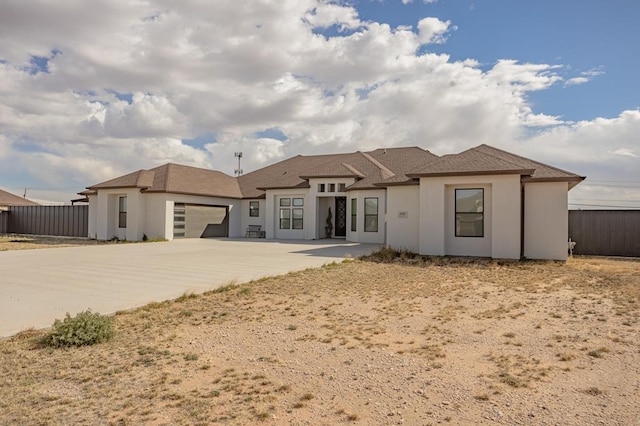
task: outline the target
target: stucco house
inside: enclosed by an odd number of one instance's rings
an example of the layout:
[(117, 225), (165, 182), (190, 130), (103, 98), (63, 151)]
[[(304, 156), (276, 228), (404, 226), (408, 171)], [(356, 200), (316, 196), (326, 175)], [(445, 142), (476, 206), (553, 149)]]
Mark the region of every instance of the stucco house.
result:
[(568, 191), (585, 178), (484, 144), (458, 154), (439, 157), (418, 147), (378, 149), (368, 152), (294, 157), (238, 177), (232, 177), (217, 171), (172, 164), (139, 171), (91, 186), (81, 194), (89, 197), (89, 236), (104, 240), (113, 238), (139, 240), (144, 236), (170, 239), (197, 237), (243, 237), (250, 226), (269, 239), (300, 239), (342, 238), (354, 242), (377, 243), (426, 255), (458, 255), (500, 258), (567, 259)]

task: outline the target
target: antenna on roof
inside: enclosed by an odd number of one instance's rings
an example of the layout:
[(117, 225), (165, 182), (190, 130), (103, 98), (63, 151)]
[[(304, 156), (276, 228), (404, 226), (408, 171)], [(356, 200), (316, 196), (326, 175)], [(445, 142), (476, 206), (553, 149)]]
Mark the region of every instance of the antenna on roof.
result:
[(240, 176), (243, 174), (243, 170), (241, 168), (241, 159), (243, 155), (243, 153), (241, 152), (235, 152), (234, 155), (238, 160), (238, 168), (234, 170), (234, 173), (239, 176)]

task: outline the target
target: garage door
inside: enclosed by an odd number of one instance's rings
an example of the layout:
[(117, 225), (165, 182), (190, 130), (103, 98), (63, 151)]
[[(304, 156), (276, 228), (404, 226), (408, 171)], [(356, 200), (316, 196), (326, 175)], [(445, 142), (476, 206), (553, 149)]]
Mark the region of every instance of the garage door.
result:
[(176, 203), (174, 207), (174, 238), (195, 238), (224, 237), (228, 237), (228, 206), (214, 206), (196, 205)]

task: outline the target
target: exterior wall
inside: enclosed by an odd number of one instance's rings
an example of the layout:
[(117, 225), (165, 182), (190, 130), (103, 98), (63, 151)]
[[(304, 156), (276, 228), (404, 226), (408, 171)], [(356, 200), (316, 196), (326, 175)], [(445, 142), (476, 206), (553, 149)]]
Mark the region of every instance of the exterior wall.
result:
[[(125, 240), (134, 241), (142, 239), (143, 231), (145, 207), (141, 199), (142, 195), (139, 188), (117, 188), (97, 191), (96, 202), (92, 204), (90, 198), (90, 216), (95, 214), (96, 218), (95, 237), (100, 240), (108, 240), (114, 237)], [(119, 208), (119, 203), (118, 199), (122, 196), (127, 196), (127, 228), (119, 228), (118, 224)]]
[[(373, 243), (384, 244), (386, 240), (386, 222), (385, 220), (387, 211), (386, 190), (384, 189), (368, 190), (351, 191), (347, 192), (347, 241), (363, 243)], [(364, 232), (365, 218), (365, 198), (378, 197), (378, 232)], [(351, 223), (351, 198), (357, 198), (357, 224), (356, 231), (351, 231), (350, 223)]]
[[(420, 220), (419, 229), (419, 253), (427, 255), (459, 255), (519, 259), (520, 253), (520, 175), (490, 175), (486, 176), (461, 176), (420, 178), (419, 201)], [(455, 237), (455, 189), (480, 188), (484, 189), (484, 230), (483, 237)]]
[(88, 195), (89, 203), (88, 226), (88, 238), (97, 238), (98, 214), (98, 206), (97, 208), (98, 199), (97, 195)]
[[(268, 190), (266, 193), (265, 224), (266, 238), (273, 239), (286, 239), (309, 240), (316, 238), (315, 218), (316, 204), (316, 200), (308, 195), (308, 189), (294, 189)], [(279, 201), (282, 198), (304, 198), (303, 229), (298, 230), (290, 229), (279, 229), (279, 214), (280, 210)]]
[(564, 182), (551, 182), (547, 183), (528, 183), (524, 184), (525, 195), (524, 257), (532, 259), (543, 259), (566, 260), (567, 256), (568, 214), (568, 184)]
[(419, 235), (418, 231), (420, 223), (420, 204), (419, 200), (420, 188), (416, 185), (411, 186), (392, 186), (387, 188), (387, 212), (386, 216), (387, 232), (387, 246), (401, 250), (407, 250), (414, 253), (419, 251)]
[[(244, 236), (249, 225), (260, 225), (262, 231), (266, 231), (266, 219), (267, 215), (266, 206), (266, 199), (247, 199), (245, 200), (241, 200), (239, 204), (240, 216), (240, 230), (241, 236)], [(250, 206), (250, 201), (257, 201), (259, 204), (259, 216), (255, 217), (249, 216)]]
[[(240, 200), (167, 193), (141, 193), (139, 188), (121, 188), (117, 189), (99, 190), (97, 195), (90, 197), (89, 220), (89, 235), (101, 240), (107, 240), (115, 237), (132, 241), (140, 241), (145, 234), (150, 238), (163, 238), (173, 240), (173, 215), (174, 203), (213, 205), (229, 207), (229, 237), (238, 237), (245, 234), (241, 232), (241, 215)], [(127, 196), (127, 228), (118, 228), (118, 200), (119, 196)]]

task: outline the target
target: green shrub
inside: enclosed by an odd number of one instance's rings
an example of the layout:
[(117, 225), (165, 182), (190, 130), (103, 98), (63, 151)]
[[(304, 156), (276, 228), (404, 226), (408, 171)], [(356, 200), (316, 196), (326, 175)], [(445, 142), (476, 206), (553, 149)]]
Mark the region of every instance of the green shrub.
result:
[(53, 325), (53, 330), (42, 338), (42, 344), (46, 346), (59, 347), (77, 346), (92, 345), (110, 340), (114, 335), (112, 319), (98, 313), (94, 313), (89, 310), (79, 313), (73, 318), (67, 313), (64, 320), (56, 319)]

